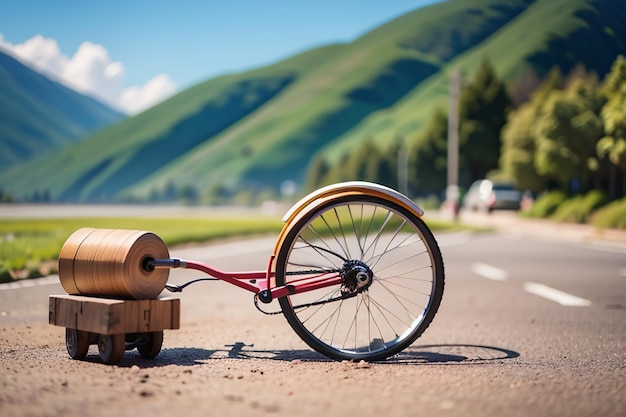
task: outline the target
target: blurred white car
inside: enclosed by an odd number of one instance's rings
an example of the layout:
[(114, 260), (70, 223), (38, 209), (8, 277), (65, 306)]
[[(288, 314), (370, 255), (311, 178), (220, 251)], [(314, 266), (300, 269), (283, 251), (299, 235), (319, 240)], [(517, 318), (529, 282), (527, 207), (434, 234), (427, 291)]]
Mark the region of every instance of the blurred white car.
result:
[(522, 193), (515, 188), (514, 184), (503, 182), (493, 182), (489, 180), (483, 179), (474, 182), (470, 187), (463, 200), (463, 208), (476, 211), (478, 210), (489, 212), (498, 209), (519, 210), (521, 205)]

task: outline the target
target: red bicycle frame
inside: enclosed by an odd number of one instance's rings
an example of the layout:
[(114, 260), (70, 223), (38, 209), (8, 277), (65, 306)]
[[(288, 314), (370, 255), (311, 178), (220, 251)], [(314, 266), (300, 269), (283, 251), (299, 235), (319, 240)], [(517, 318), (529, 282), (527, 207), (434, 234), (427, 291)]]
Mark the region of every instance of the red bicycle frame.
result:
[[(277, 287), (272, 285), (272, 278), (276, 278), (272, 271), (275, 255), (271, 255), (266, 271), (234, 272), (221, 271), (209, 265), (203, 263), (176, 259), (158, 260), (147, 259), (144, 265), (147, 269), (158, 267), (175, 268), (179, 267), (201, 271), (214, 279), (218, 279), (255, 293), (262, 302), (269, 303), (275, 298), (314, 290), (342, 283), (343, 277), (339, 270), (331, 271), (319, 271), (319, 275), (311, 276), (305, 272), (307, 276), (299, 280), (292, 281), (287, 285)], [(299, 214), (308, 210), (313, 210), (320, 205), (341, 196), (354, 195), (372, 195), (402, 206), (419, 217), (424, 214), (423, 210), (406, 197), (391, 189), (382, 185), (363, 182), (353, 181), (326, 186), (311, 193), (300, 200), (283, 217), (286, 226), (281, 233), (279, 241), (291, 224)], [(188, 283), (182, 286), (167, 286), (170, 290), (178, 292)], [(277, 243), (274, 254), (276, 253), (281, 243)]]
[[(266, 271), (246, 271), (238, 272), (222, 271), (204, 263), (178, 259), (148, 260), (146, 266), (149, 268), (182, 268), (200, 271), (212, 278), (226, 282), (259, 295), (259, 299), (266, 303), (270, 303), (273, 299), (287, 295), (301, 293), (339, 284), (342, 282), (342, 276), (337, 272), (327, 272), (293, 281), (288, 285), (278, 286), (272, 286), (272, 278), (276, 277), (272, 270), (272, 266), (274, 262), (274, 254), (270, 258)], [(182, 291), (182, 287), (173, 286), (174, 291)]]

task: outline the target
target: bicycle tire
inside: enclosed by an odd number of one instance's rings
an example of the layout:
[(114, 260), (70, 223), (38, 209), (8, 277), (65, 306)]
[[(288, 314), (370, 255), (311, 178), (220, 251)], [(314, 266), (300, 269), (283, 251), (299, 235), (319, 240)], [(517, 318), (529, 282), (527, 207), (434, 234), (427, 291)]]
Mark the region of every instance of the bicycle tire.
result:
[[(416, 340), (432, 322), (441, 302), (444, 286), (444, 266), (440, 250), (433, 235), (425, 223), (415, 214), (401, 205), (387, 199), (372, 195), (352, 194), (330, 198), (327, 202), (307, 208), (290, 229), (277, 251), (276, 270), (276, 285), (294, 285), (297, 279), (306, 278), (325, 271), (343, 271), (345, 284), (278, 298), (282, 313), (292, 328), (307, 345), (319, 353), (336, 360), (382, 360), (401, 352)], [(318, 305), (319, 301), (339, 297), (346, 288), (345, 282), (350, 275), (345, 269), (355, 266), (371, 273), (367, 286), (338, 301)]]

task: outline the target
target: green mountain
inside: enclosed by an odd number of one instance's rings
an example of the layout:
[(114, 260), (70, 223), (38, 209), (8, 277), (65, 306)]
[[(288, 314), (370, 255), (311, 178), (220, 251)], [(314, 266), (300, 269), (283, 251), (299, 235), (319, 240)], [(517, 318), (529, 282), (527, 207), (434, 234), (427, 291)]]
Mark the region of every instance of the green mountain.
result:
[(87, 134), (120, 121), (126, 116), (109, 108), (96, 100), (78, 93), (32, 70), (9, 55), (0, 51), (0, 171), (6, 170), (10, 167), (52, 150), (59, 149), (76, 142)]
[(451, 0), (419, 9), (393, 20), (350, 43), (330, 45), (310, 50), (264, 68), (212, 79), (186, 90), (145, 112), (95, 134), (78, 143), (0, 174), (0, 185), (20, 198), (44, 191), (60, 201), (111, 201), (121, 198), (145, 198), (172, 188), (192, 190), (201, 193), (213, 186), (235, 191), (277, 189), (285, 179), (302, 184), (309, 161), (319, 152), (330, 159), (338, 158), (367, 137), (383, 143), (416, 135), (438, 106), (447, 106), (449, 72), (459, 68), (468, 78), (485, 58), (489, 58), (500, 76), (512, 85), (531, 70), (541, 76), (557, 65), (566, 73), (579, 64), (604, 76), (617, 55), (626, 53), (626, 0)]

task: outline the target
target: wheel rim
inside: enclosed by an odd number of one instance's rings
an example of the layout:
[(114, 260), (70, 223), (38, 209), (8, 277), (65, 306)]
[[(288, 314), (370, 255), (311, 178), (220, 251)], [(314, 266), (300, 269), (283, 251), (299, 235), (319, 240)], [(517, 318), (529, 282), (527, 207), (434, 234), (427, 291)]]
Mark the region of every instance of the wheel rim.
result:
[(156, 357), (159, 353), (161, 349), (163, 341), (163, 331), (159, 332), (153, 332), (148, 334), (148, 339), (145, 343), (138, 346), (137, 348), (142, 357), (148, 359), (152, 359)]
[(83, 359), (87, 355), (89, 347), (88, 336), (86, 332), (80, 331), (76, 329), (66, 328), (66, 348), (68, 353), (71, 358), (76, 359)]
[(68, 328), (67, 330), (66, 328), (66, 345), (68, 352), (70, 356), (75, 357), (78, 351), (78, 337), (77, 330)]
[(425, 330), (437, 309), (443, 288), (437, 284), (437, 276), (443, 273), (438, 249), (432, 237), (421, 221), (399, 207), (387, 202), (383, 203), (366, 201), (336, 203), (314, 213), (299, 227), (284, 257), (284, 281), (291, 284), (296, 280), (320, 274), (322, 270), (341, 275), (347, 264), (362, 266), (372, 272), (372, 280), (361, 288), (349, 292), (349, 297), (321, 305), (305, 306), (325, 299), (341, 297), (342, 288), (327, 288), (306, 293), (293, 295), (281, 299), (281, 305), (288, 320), (301, 337), (315, 349), (333, 358), (382, 358), (398, 352), (410, 344)]
[(116, 334), (112, 335), (99, 335), (98, 343), (98, 347), (101, 359), (108, 364), (114, 364), (119, 362), (122, 358), (124, 353), (125, 347), (124, 341), (125, 337), (123, 334)]

